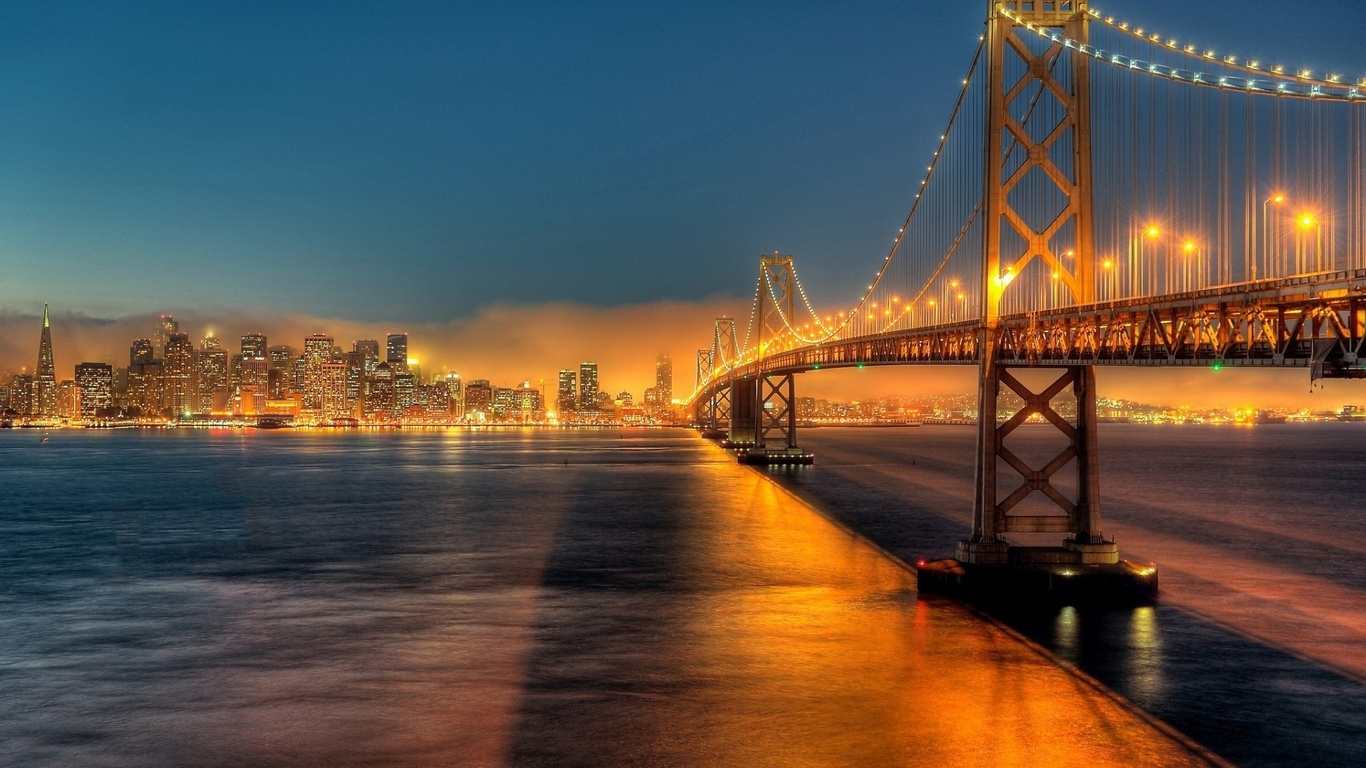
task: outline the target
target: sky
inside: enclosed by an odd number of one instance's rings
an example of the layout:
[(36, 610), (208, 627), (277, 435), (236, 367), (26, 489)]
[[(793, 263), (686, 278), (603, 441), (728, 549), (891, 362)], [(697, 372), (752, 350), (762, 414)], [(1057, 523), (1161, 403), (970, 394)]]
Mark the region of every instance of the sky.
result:
[[(986, 2), (464, 3), (57, 3), (0, 5), (0, 329), (40, 316), (44, 300), (73, 333), (64, 352), (58, 330), (58, 366), (92, 358), (119, 362), (131, 336), (107, 351), (78, 345), (101, 329), (138, 329), (159, 311), (185, 318), (192, 335), (263, 330), (282, 340), (320, 330), (337, 335), (407, 329), (458, 370), (498, 359), (498, 340), (460, 332), (502, 316), (535, 323), (541, 351), (507, 379), (536, 378), (588, 358), (635, 354), (622, 386), (643, 389), (657, 352), (670, 352), (690, 382), (692, 354), (709, 341), (711, 315), (746, 313), (759, 252), (791, 252), (818, 305), (850, 304), (904, 217), (981, 33)], [(1291, 7), (1269, 0), (1222, 3), (1116, 0), (1094, 8), (1219, 49), (1279, 57), (1288, 65), (1366, 74), (1358, 40), (1366, 25), (1366, 4), (1341, 0)], [(29, 364), (32, 330), (0, 341), (0, 369)]]

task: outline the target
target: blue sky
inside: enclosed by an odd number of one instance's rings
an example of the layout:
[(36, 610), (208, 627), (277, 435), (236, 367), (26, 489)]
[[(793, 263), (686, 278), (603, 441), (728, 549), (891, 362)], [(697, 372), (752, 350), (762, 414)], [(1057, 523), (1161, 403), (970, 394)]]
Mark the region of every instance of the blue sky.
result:
[[(488, 305), (566, 301), (601, 307), (749, 295), (757, 253), (776, 249), (795, 254), (806, 280), (827, 303), (845, 304), (881, 257), (906, 210), (980, 34), (985, 3), (232, 3), (43, 3), (0, 7), (0, 311), (40, 312), (40, 301), (103, 318), (168, 309), (288, 311), (371, 322), (440, 322), (473, 315)], [(1285, 63), (1366, 75), (1358, 40), (1366, 28), (1366, 5), (1342, 1), (1292, 7), (1264, 0), (1235, 3), (1112, 2), (1098, 9), (1223, 50), (1284, 57)]]

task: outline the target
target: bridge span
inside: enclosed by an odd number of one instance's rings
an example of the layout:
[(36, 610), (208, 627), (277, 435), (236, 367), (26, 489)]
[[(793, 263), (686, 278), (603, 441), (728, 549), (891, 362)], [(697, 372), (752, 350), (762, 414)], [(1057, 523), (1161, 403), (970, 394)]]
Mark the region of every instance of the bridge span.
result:
[[(722, 435), (750, 463), (810, 463), (798, 440), (795, 375), (825, 369), (887, 365), (977, 365), (980, 372), (976, 489), (972, 531), (931, 578), (958, 584), (1002, 568), (1040, 566), (1049, 581), (1077, 566), (1116, 574), (1155, 594), (1155, 566), (1122, 566), (1116, 545), (1103, 534), (1098, 491), (1095, 366), (1303, 368), (1310, 378), (1366, 378), (1366, 119), (1366, 81), (1305, 69), (1289, 70), (1160, 35), (1091, 8), (1085, 0), (989, 2), (985, 28), (941, 137), (889, 252), (874, 264), (866, 291), (837, 310), (818, 310), (788, 254), (764, 254), (744, 335), (736, 318), (717, 318), (710, 347), (697, 350), (697, 385), (688, 402), (707, 435)], [(1030, 466), (1011, 450), (1010, 434), (1032, 416), (1054, 425), (1065, 447), (1042, 466)], [(1057, 369), (1041, 385), (1023, 369)], [(1001, 408), (1005, 389), (1024, 404), (1011, 411)], [(1068, 392), (1076, 409), (1054, 406)], [(1040, 544), (1038, 534), (1062, 535)]]

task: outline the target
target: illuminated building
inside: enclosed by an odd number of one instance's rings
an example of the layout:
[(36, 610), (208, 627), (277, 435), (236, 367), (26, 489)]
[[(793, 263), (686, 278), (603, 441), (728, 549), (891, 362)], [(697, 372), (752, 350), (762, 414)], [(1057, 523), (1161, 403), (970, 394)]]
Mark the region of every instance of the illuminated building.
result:
[(257, 387), (267, 392), (269, 383), (268, 362), (265, 358), (242, 358), (240, 365), (239, 385)]
[(394, 373), (387, 363), (381, 362), (376, 366), (376, 370), (367, 378), (367, 384), (364, 402), (364, 413), (368, 416), (382, 415), (387, 416), (393, 413), (395, 403), (394, 394)]
[(358, 410), (357, 406), (362, 401), (362, 390), (367, 373), (365, 352), (357, 350), (341, 354), (341, 361), (346, 367), (346, 404), (348, 411), (355, 415)]
[(26, 416), (33, 414), (33, 399), (34, 381), (33, 376), (26, 374), (17, 374), (11, 378), (10, 388), (9, 408), (18, 414)]
[(449, 412), (451, 415), (457, 418), (463, 417), (465, 410), (464, 392), (459, 374), (454, 372), (446, 374), (446, 384), (450, 403)]
[(344, 363), (322, 363), (320, 375), (321, 380), (320, 407), (322, 420), (330, 421), (350, 416), (352, 411), (348, 408), (347, 389), (347, 376), (348, 366)]
[(671, 357), (665, 354), (660, 354), (656, 360), (656, 388), (658, 401), (666, 406), (672, 402), (673, 394), (673, 369)]
[(385, 360), (396, 374), (407, 373), (408, 357), (408, 335), (404, 333), (388, 334), (386, 341), (386, 356)]
[(163, 361), (163, 403), (174, 415), (179, 416), (194, 412), (198, 408), (197, 374), (195, 350), (187, 334), (173, 332), (167, 340), (165, 357)]
[[(163, 361), (153, 359), (143, 362), (130, 364), (128, 371), (128, 405), (138, 408), (144, 417), (162, 413), (164, 400)], [(136, 360), (141, 353), (138, 342), (144, 342), (149, 340), (137, 340), (129, 353)]]
[(57, 415), (57, 393), (48, 307), (45, 303), (43, 318), (38, 363), (34, 374), (32, 413), (41, 417)]
[(86, 362), (75, 365), (75, 384), (79, 391), (79, 418), (86, 422), (96, 419), (102, 410), (110, 408), (112, 403), (113, 369), (109, 364), (94, 362)]
[(56, 412), (52, 414), (68, 420), (75, 421), (81, 419), (81, 391), (74, 380), (63, 380), (56, 386)]
[(436, 415), (447, 416), (450, 412), (451, 399), (446, 379), (437, 377), (432, 383), (421, 388), (425, 393), (425, 405), (429, 413)]
[(155, 347), (151, 339), (142, 338), (134, 340), (130, 348), (130, 366), (152, 363), (157, 359)]
[(482, 415), (490, 412), (493, 401), (493, 390), (488, 380), (477, 379), (469, 381), (465, 386), (465, 418), (473, 418), (476, 413)]
[(278, 345), (267, 348), (267, 391), (269, 399), (283, 399), (285, 394), (293, 390), (293, 349), (286, 345)]
[(520, 423), (531, 423), (543, 420), (543, 404), (541, 392), (538, 388), (532, 388), (529, 381), (524, 381), (519, 388), (515, 390), (515, 403), (517, 410), (515, 416)]
[(178, 324), (171, 315), (160, 315), (157, 327), (155, 353), (155, 358), (164, 360), (167, 346), (172, 335), (178, 332)]
[(354, 341), (353, 347), (353, 351), (363, 355), (364, 365), (364, 372), (367, 374), (373, 373), (379, 362), (379, 352), (380, 348), (378, 340), (366, 339)]
[(240, 349), (243, 359), (263, 359), (267, 357), (268, 349), (267, 338), (264, 334), (256, 333), (249, 333), (241, 336), (241, 344)]
[(323, 395), (323, 366), (331, 362), (333, 346), (333, 339), (327, 335), (315, 334), (306, 338), (304, 342), (302, 386), (300, 388), (304, 396), (303, 405), (305, 409), (317, 411), (322, 409)]
[(576, 410), (577, 402), (577, 372), (571, 369), (560, 369), (558, 376), (558, 381), (556, 407), (562, 418)]
[(393, 378), (394, 403), (393, 412), (397, 415), (402, 415), (411, 407), (417, 404), (416, 393), (416, 378), (410, 373), (396, 373)]
[(588, 411), (597, 410), (599, 403), (599, 392), (598, 367), (595, 362), (587, 361), (581, 363), (579, 369), (579, 393), (578, 402), (580, 410)]
[(198, 399), (197, 412), (204, 413), (225, 409), (229, 395), (228, 382), (228, 355), (217, 338), (209, 337), (201, 340), (201, 348), (197, 357), (198, 381)]
[(614, 402), (614, 405), (618, 402), (624, 405), (633, 405), (633, 395), (628, 391), (622, 391), (617, 396)]

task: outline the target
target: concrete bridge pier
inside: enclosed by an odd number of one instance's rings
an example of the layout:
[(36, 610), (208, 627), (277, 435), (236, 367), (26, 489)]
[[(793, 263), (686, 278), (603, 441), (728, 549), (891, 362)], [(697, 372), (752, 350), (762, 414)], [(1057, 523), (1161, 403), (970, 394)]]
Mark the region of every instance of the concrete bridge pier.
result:
[(754, 446), (757, 420), (756, 409), (759, 397), (758, 379), (750, 377), (732, 378), (729, 387), (729, 436), (722, 444), (726, 448), (748, 449)]
[[(990, 600), (1040, 599), (1069, 602), (1122, 602), (1153, 599), (1157, 590), (1157, 567), (1119, 560), (1117, 544), (1103, 536), (1100, 511), (1095, 379), (1092, 366), (1037, 367), (1057, 373), (1051, 383), (1035, 392), (1014, 374), (1019, 370), (987, 360), (982, 363), (975, 498), (972, 535), (958, 543), (954, 558), (919, 564), (921, 591), (958, 593)], [(1009, 437), (1029, 420), (1046, 422), (1066, 439), (1060, 452), (1040, 467), (1031, 466), (1012, 450)], [(1055, 409), (1054, 399), (1070, 389), (1075, 402), (1075, 420), (1069, 421)], [(1025, 403), (1011, 414), (1000, 413), (999, 404), (1003, 387)], [(1074, 489), (1070, 494), (1053, 482), (1070, 464), (1075, 475)], [(1018, 511), (1021, 503), (1038, 493), (1048, 501), (1027, 512)], [(1056, 543), (1041, 543), (1039, 534), (1059, 534)], [(1001, 482), (1017, 487), (1002, 497), (997, 493)]]
[(754, 399), (752, 403), (753, 446), (739, 455), (737, 460), (746, 464), (771, 465), (811, 464), (814, 456), (797, 446), (796, 410), (794, 373), (760, 375), (755, 380)]

